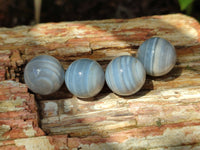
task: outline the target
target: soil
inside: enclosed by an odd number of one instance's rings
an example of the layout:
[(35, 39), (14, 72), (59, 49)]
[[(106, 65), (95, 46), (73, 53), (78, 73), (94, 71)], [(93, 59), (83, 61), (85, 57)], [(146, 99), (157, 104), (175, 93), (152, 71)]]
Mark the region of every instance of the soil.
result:
[[(180, 6), (179, 8), (178, 0), (43, 0), (42, 4), (41, 17), (40, 22), (44, 23), (47, 22), (73, 21), (80, 20), (91, 20), (121, 18), (132, 18), (144, 16), (157, 15), (176, 13), (186, 13), (180, 11)], [(33, 0), (0, 0), (0, 27), (13, 27), (19, 25), (31, 25), (34, 21), (34, 9)], [(192, 10), (191, 16), (195, 17), (196, 19), (200, 20), (200, 5), (199, 0), (195, 0)]]

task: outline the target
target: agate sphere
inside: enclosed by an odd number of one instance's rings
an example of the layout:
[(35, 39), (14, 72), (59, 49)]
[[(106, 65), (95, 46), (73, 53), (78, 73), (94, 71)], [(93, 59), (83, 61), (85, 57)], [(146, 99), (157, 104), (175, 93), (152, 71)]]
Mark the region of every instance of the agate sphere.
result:
[(85, 59), (80, 59), (73, 62), (68, 68), (65, 75), (65, 83), (69, 91), (74, 95), (80, 98), (88, 98), (92, 97), (96, 95), (100, 92), (104, 85), (105, 80), (103, 68), (95, 61), (90, 59), (83, 58)]
[(42, 95), (46, 95), (51, 94), (57, 91), (62, 85), (64, 81), (64, 70), (63, 68), (57, 59), (51, 56), (45, 55), (41, 55), (32, 59), (26, 66), (24, 72), (24, 78), (25, 82), (30, 90), (34, 92)]
[(176, 62), (176, 52), (174, 46), (169, 42), (166, 40), (162, 38), (156, 37), (152, 37), (154, 38), (151, 38), (142, 43), (138, 50), (137, 57), (141, 62), (143, 64), (147, 74), (153, 76), (161, 76), (167, 74), (174, 66)]
[(122, 96), (126, 96), (131, 95), (135, 93), (140, 90), (143, 85), (144, 85), (146, 77), (146, 73), (144, 68), (141, 62), (137, 59), (131, 56), (121, 56), (112, 60), (108, 65), (106, 69), (105, 76), (106, 82), (109, 88), (115, 93)]

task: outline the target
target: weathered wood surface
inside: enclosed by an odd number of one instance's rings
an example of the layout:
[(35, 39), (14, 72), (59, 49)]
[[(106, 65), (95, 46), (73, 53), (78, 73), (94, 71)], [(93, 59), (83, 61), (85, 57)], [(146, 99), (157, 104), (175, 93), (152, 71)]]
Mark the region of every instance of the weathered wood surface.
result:
[[(23, 26), (12, 28), (0, 28), (0, 141), (0, 149), (40, 149), (101, 149), (152, 149), (156, 150), (165, 149), (200, 149), (200, 36), (200, 26), (198, 22), (192, 18), (179, 14), (172, 15), (145, 17), (126, 20), (108, 20), (76, 22), (48, 23), (35, 26)], [(35, 99), (23, 82), (23, 70), (26, 63), (32, 58), (40, 54), (48, 54), (58, 58), (66, 70), (70, 63), (74, 60), (85, 57), (91, 58), (96, 60), (105, 68), (109, 61), (113, 58), (120, 55), (135, 55), (138, 47), (142, 42), (153, 36), (157, 36), (162, 37), (168, 40), (175, 46), (178, 58), (175, 68), (168, 74), (162, 77), (156, 78), (148, 76), (145, 84), (142, 90), (133, 96), (125, 97), (120, 97), (114, 94), (105, 86), (100, 94), (93, 98), (84, 101), (71, 95), (64, 86), (61, 90), (54, 94), (49, 96), (45, 96), (35, 95)]]

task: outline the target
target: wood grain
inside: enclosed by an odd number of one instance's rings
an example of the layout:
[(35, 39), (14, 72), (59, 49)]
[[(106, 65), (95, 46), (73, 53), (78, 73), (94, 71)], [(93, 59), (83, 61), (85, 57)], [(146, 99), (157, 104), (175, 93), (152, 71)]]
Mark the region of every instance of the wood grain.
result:
[[(154, 150), (169, 149), (200, 149), (200, 88), (200, 25), (195, 19), (181, 14), (172, 14), (170, 15), (143, 17), (132, 19), (117, 19), (93, 21), (49, 23), (41, 24), (34, 26), (21, 26), (13, 28), (0, 28), (0, 149), (32, 149), (41, 148), (45, 145), (47, 149), (117, 149), (121, 150), (132, 149), (150, 149)], [(68, 92), (64, 85), (58, 92), (48, 96), (43, 96), (31, 93), (27, 88), (23, 80), (23, 73), (24, 67), (28, 61), (34, 57), (41, 54), (47, 54), (58, 58), (66, 70), (71, 62), (77, 59), (87, 57), (98, 61), (102, 66), (105, 69), (110, 60), (121, 55), (135, 55), (140, 44), (145, 40), (153, 36), (163, 37), (168, 40), (175, 46), (177, 55), (177, 62), (173, 70), (168, 74), (162, 77), (147, 77), (144, 87), (139, 92), (134, 95), (126, 97), (121, 97), (111, 92), (106, 85), (98, 95), (90, 99), (79, 99)]]

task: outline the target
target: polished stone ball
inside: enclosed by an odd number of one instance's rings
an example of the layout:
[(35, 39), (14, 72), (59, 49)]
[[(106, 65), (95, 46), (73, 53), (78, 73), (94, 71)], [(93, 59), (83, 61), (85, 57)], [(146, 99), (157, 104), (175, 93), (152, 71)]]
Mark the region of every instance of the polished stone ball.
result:
[(126, 96), (131, 95), (135, 93), (140, 90), (143, 85), (144, 85), (146, 77), (146, 73), (143, 66), (139, 60), (131, 56), (121, 56), (112, 60), (107, 66), (105, 74), (106, 82), (109, 88), (115, 93), (122, 96)]
[(100, 92), (104, 85), (105, 80), (103, 68), (95, 61), (90, 59), (80, 59), (75, 61), (68, 67), (68, 68), (65, 75), (65, 83), (69, 91), (76, 96), (80, 98), (88, 98), (92, 97), (96, 95)]
[(24, 72), (24, 78), (25, 82), (30, 90), (34, 92), (42, 95), (46, 95), (51, 94), (57, 91), (62, 85), (64, 81), (64, 70), (63, 68), (57, 59), (51, 56), (45, 55), (41, 55), (32, 59), (26, 66)]
[(176, 52), (174, 46), (171, 44), (166, 40), (162, 38), (156, 37), (154, 37), (147, 40), (140, 46), (138, 50), (137, 57), (141, 62), (143, 64), (147, 74), (153, 76), (161, 76), (167, 74), (174, 66), (176, 62)]

